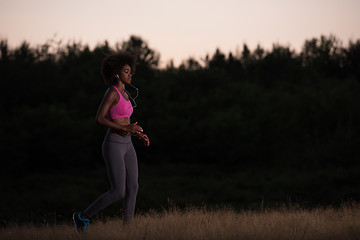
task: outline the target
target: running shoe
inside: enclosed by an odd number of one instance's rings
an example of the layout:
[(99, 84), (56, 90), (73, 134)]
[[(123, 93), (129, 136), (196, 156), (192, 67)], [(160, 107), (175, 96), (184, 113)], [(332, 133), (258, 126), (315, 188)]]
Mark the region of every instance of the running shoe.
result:
[(90, 221), (89, 219), (85, 219), (81, 218), (81, 212), (75, 212), (73, 215), (73, 220), (75, 227), (77, 233), (84, 232), (82, 231), (86, 232), (88, 224), (90, 223)]

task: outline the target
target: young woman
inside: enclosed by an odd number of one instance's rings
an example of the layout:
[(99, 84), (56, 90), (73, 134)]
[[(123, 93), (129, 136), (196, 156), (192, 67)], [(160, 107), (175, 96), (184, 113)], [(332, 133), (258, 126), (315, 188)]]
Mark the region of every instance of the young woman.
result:
[(130, 117), (133, 112), (133, 107), (128, 96), (125, 91), (125, 86), (131, 84), (132, 77), (135, 67), (136, 57), (126, 52), (120, 52), (104, 58), (102, 65), (101, 72), (105, 82), (110, 85), (99, 107), (96, 117), (96, 122), (101, 125), (108, 127), (107, 133), (103, 142), (102, 149), (103, 156), (107, 169), (108, 176), (111, 184), (111, 189), (107, 192), (103, 194), (82, 212), (74, 212), (73, 219), (77, 232), (86, 230), (92, 216), (107, 206), (114, 202), (124, 198), (124, 205), (123, 209), (124, 223), (128, 223), (133, 219), (138, 188), (138, 166), (136, 153), (131, 140), (131, 134), (142, 140), (145, 146), (149, 146), (150, 143), (147, 135), (143, 133), (143, 129), (136, 123), (130, 123)]

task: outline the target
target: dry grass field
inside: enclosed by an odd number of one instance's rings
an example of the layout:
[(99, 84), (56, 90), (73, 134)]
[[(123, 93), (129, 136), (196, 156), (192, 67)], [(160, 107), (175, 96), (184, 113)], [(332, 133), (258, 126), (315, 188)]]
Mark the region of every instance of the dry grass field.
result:
[(338, 208), (320, 208), (309, 210), (282, 208), (257, 211), (243, 211), (239, 212), (229, 209), (220, 209), (210, 210), (198, 208), (189, 208), (185, 210), (181, 210), (174, 208), (170, 210), (165, 210), (160, 213), (152, 212), (137, 215), (130, 225), (124, 226), (120, 219), (109, 219), (102, 221), (96, 221), (90, 224), (87, 232), (77, 235), (69, 220), (68, 224), (45, 226), (10, 226), (0, 229), (0, 240), (13, 239), (55, 239), (129, 239), (133, 240), (158, 239), (164, 239), (168, 240), (175, 239), (278, 239), (356, 239), (360, 239), (360, 204), (348, 204)]

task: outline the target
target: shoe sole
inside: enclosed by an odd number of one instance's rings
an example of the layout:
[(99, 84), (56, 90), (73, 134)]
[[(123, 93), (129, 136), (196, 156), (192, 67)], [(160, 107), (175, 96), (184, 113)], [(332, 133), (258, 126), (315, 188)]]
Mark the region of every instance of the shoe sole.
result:
[(78, 235), (80, 233), (79, 230), (78, 226), (77, 226), (75, 218), (76, 217), (76, 213), (77, 212), (73, 213), (73, 220), (76, 232)]

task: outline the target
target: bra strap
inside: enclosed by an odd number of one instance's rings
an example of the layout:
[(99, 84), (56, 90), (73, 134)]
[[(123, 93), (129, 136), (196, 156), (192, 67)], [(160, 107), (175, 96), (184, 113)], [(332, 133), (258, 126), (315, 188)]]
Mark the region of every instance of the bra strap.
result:
[(118, 89), (114, 84), (113, 86), (116, 90), (118, 93), (120, 98), (122, 98), (127, 101), (130, 101), (129, 96), (129, 95), (125, 93), (128, 98), (128, 100), (125, 99)]
[(115, 85), (112, 86), (115, 88), (119, 95), (120, 98), (121, 96), (121, 94)]

